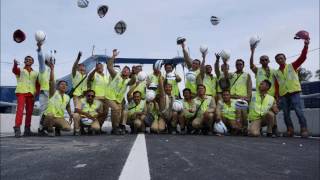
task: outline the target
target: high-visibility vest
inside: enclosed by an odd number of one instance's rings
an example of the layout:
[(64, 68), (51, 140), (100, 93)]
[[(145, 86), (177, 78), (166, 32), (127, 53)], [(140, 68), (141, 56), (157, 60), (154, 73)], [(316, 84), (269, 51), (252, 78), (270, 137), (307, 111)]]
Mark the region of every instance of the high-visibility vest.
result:
[(38, 78), (40, 85), (40, 90), (49, 91), (49, 87), (50, 73), (50, 69), (48, 68), (46, 68), (44, 72), (39, 72), (39, 80)]
[(156, 106), (155, 102), (149, 102), (146, 104), (147, 108), (147, 112), (152, 114), (153, 118), (156, 120), (157, 120), (159, 115), (158, 116), (159, 112), (156, 108)]
[(136, 91), (139, 91), (141, 94), (141, 98), (144, 99), (145, 99), (146, 89), (146, 81), (142, 81), (141, 83), (140, 81), (138, 86), (136, 86), (131, 95), (134, 95), (132, 94)]
[[(193, 94), (197, 94), (197, 83), (195, 82), (191, 82), (187, 80), (186, 79), (185, 87), (190, 89)], [(200, 73), (200, 69), (199, 69), (195, 71), (194, 72), (196, 76), (197, 78)]]
[(98, 114), (98, 111), (101, 105), (101, 102), (98, 100), (94, 100), (92, 104), (91, 105), (87, 102), (85, 98), (81, 99), (81, 111), (88, 113), (92, 116), (94, 116)]
[(224, 102), (223, 101), (222, 109), (220, 109), (221, 114), (223, 118), (225, 118), (229, 120), (236, 120), (236, 109), (235, 105), (236, 101), (237, 100), (231, 99), (230, 106)]
[[(243, 73), (240, 74), (234, 73), (230, 81), (231, 87), (230, 94), (232, 95), (245, 96), (249, 95), (247, 93), (247, 84), (248, 74), (243, 72)], [(239, 76), (241, 77), (238, 77)]]
[(270, 112), (271, 107), (272, 107), (275, 100), (274, 97), (268, 94), (267, 93), (263, 99), (261, 99), (260, 93), (256, 93), (256, 95), (251, 98), (250, 106), (249, 111), (248, 119), (252, 121), (255, 120), (261, 119), (269, 110)]
[(287, 93), (300, 92), (301, 90), (301, 86), (299, 80), (298, 74), (297, 73), (294, 69), (292, 65), (293, 64), (286, 64), (283, 73), (280, 69), (275, 71), (275, 76), (279, 84), (279, 92), (280, 96), (283, 96), (287, 94)]
[(55, 117), (62, 118), (64, 117), (64, 113), (66, 109), (68, 102), (69, 104), (70, 97), (68, 95), (64, 94), (63, 93), (63, 97), (57, 90), (51, 98), (49, 98), (48, 107), (45, 112), (44, 114), (47, 115), (53, 115)]
[[(81, 84), (77, 87), (73, 93), (73, 95), (78, 96), (84, 95), (83, 94), (87, 89), (87, 79), (85, 79), (85, 80), (81, 82)], [(73, 77), (72, 75), (72, 83), (74, 89), (86, 75), (87, 74), (81, 74), (80, 72), (76, 71), (76, 75)]]
[(172, 95), (176, 96), (174, 97), (179, 97), (179, 90), (177, 82), (174, 78), (173, 80), (171, 79), (167, 79), (167, 83), (172, 85)]
[(117, 102), (117, 103), (121, 103), (125, 95), (126, 89), (127, 89), (127, 85), (130, 80), (128, 77), (128, 79), (124, 79), (121, 77), (121, 73), (117, 73), (115, 77), (110, 81), (106, 89), (105, 90), (105, 98), (109, 100), (113, 100)]
[(145, 100), (140, 100), (140, 102), (137, 106), (133, 101), (130, 103), (129, 102), (128, 111), (128, 115), (130, 116), (134, 114), (135, 113), (139, 112), (143, 112), (146, 104)]
[[(213, 97), (209, 96), (206, 96), (205, 99), (201, 99), (198, 97), (197, 96), (195, 100), (198, 106), (200, 106), (200, 107), (199, 111), (197, 115), (199, 115), (207, 111), (208, 110), (211, 103)], [(202, 101), (203, 101), (202, 105), (201, 103)], [(199, 105), (201, 104), (201, 106)]]
[(191, 103), (188, 102), (184, 100), (183, 102), (184, 116), (184, 117), (189, 118), (193, 117), (195, 114), (195, 112), (191, 113), (190, 111), (189, 113), (189, 109), (196, 109), (195, 106), (196, 108), (196, 103), (194, 99), (192, 99)]
[(217, 81), (216, 77), (207, 75), (206, 73), (204, 76), (203, 83), (206, 88), (206, 95), (215, 96), (216, 96), (216, 89)]
[(36, 81), (38, 76), (38, 72), (32, 70), (30, 73), (25, 69), (23, 69), (20, 71), (20, 75), (16, 75), (17, 83), (17, 84), (16, 88), (15, 93), (30, 93), (34, 95), (36, 91)]
[(91, 89), (95, 91), (95, 96), (99, 97), (103, 97), (105, 94), (105, 90), (108, 84), (109, 78), (108, 79), (107, 75), (102, 75), (96, 72), (95, 71), (93, 82), (92, 80), (92, 85)]
[(265, 69), (261, 68), (257, 68), (256, 81), (256, 89), (258, 89), (260, 84), (263, 80), (269, 80), (271, 82), (271, 86), (268, 92), (269, 95), (273, 96), (275, 95), (274, 76), (275, 70), (270, 68), (270, 74), (268, 78), (267, 75), (267, 71), (266, 73)]
[(159, 77), (155, 75), (153, 73), (148, 75), (148, 80), (152, 83), (156, 85), (157, 85), (156, 94), (159, 94)]

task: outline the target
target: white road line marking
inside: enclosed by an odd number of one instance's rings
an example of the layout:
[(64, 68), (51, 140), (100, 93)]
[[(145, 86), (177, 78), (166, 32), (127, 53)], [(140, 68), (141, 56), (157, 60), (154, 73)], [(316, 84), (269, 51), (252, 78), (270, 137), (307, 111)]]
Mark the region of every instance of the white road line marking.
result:
[(119, 177), (119, 180), (129, 180), (127, 179), (134, 180), (150, 180), (149, 164), (148, 163), (147, 150), (146, 145), (145, 138), (144, 134), (138, 134), (134, 144), (127, 159), (125, 164)]

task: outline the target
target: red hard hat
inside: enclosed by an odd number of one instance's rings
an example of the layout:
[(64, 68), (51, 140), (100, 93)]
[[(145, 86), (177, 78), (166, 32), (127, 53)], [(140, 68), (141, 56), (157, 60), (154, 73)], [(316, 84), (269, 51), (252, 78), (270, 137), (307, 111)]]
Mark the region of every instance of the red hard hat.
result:
[(297, 32), (294, 38), (295, 39), (300, 39), (309, 40), (310, 39), (309, 34), (307, 31), (303, 30), (302, 30), (298, 32)]
[(19, 29), (17, 30), (13, 33), (13, 40), (18, 43), (19, 43), (23, 42), (26, 38), (25, 33)]

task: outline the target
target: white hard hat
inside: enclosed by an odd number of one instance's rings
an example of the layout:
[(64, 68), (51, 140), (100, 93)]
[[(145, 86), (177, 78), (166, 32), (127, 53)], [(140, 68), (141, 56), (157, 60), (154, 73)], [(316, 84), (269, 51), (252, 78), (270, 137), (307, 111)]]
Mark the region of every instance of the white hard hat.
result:
[(118, 73), (122, 72), (121, 71), (121, 69), (119, 65), (114, 65), (114, 70)]
[(177, 40), (177, 44), (179, 45), (185, 42), (186, 40), (186, 39), (182, 37), (178, 37)]
[(108, 10), (108, 6), (106, 5), (100, 5), (97, 9), (97, 13), (100, 18), (102, 18), (107, 14)]
[(179, 100), (175, 100), (173, 103), (172, 108), (174, 111), (179, 112), (183, 110), (183, 102)]
[(238, 99), (235, 104), (236, 108), (237, 109), (244, 110), (248, 109), (248, 102), (244, 100)]
[(249, 43), (250, 41), (250, 46), (255, 47), (257, 46), (260, 41), (261, 40), (259, 36), (253, 36), (252, 38), (251, 36)]
[(175, 73), (171, 72), (166, 74), (166, 79), (169, 80), (175, 80), (176, 78), (176, 77)]
[(36, 30), (35, 37), (36, 41), (39, 42), (44, 42), (46, 37), (46, 35), (43, 31), (39, 30), (37, 32)]
[(78, 7), (83, 8), (84, 8), (88, 7), (89, 1), (87, 0), (78, 0), (77, 3)]
[(120, 21), (117, 23), (116, 24), (114, 27), (115, 32), (120, 35), (124, 33), (126, 30), (127, 26), (125, 22), (121, 20), (122, 21)]
[(159, 70), (160, 70), (162, 65), (163, 65), (163, 60), (157, 60), (154, 65), (154, 69)]
[(190, 82), (196, 82), (196, 76), (195, 72), (191, 71), (190, 70), (187, 74), (186, 72), (186, 79)]
[(88, 118), (82, 118), (81, 120), (82, 124), (87, 125), (91, 125), (93, 122), (94, 121)]
[(219, 18), (215, 16), (211, 16), (210, 20), (213, 25), (218, 25), (220, 21), (220, 19)]
[(154, 90), (146, 90), (146, 101), (148, 101), (149, 102), (154, 100), (156, 96), (156, 94)]
[(147, 74), (144, 72), (142, 71), (138, 73), (137, 76), (137, 80), (139, 81), (143, 81), (147, 78)]
[(227, 61), (228, 60), (230, 59), (230, 51), (228, 50), (222, 50), (219, 54), (222, 59)]
[(228, 132), (227, 128), (223, 122), (221, 121), (217, 122), (215, 122), (214, 125), (214, 131), (217, 133), (224, 134)]
[(203, 53), (207, 53), (208, 51), (208, 46), (206, 45), (201, 45), (200, 48), (200, 52)]
[(158, 88), (158, 84), (152, 83), (150, 83), (148, 88), (150, 89), (154, 89), (154, 90)]

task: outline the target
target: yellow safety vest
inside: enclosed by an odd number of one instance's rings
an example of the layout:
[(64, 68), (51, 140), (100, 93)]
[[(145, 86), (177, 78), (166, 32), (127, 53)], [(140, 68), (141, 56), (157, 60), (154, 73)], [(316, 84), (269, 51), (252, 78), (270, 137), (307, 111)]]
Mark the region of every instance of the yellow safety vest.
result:
[(206, 89), (206, 95), (212, 96), (216, 96), (216, 87), (217, 81), (216, 77), (207, 75), (207, 74), (204, 75), (203, 84), (205, 85)]
[(32, 70), (30, 73), (25, 69), (22, 69), (19, 76), (17, 75), (16, 74), (17, 84), (16, 88), (15, 93), (30, 93), (34, 95), (36, 91), (36, 80), (38, 76), (38, 72)]
[(84, 98), (82, 99), (81, 100), (81, 110), (84, 112), (88, 113), (92, 116), (94, 116), (98, 114), (98, 111), (101, 105), (101, 102), (98, 100), (94, 100), (94, 101), (91, 105), (87, 102), (85, 98)]
[(179, 90), (178, 85), (176, 80), (168, 79), (167, 78), (167, 83), (172, 85), (172, 95), (176, 96), (174, 97), (179, 97)]
[[(199, 112), (198, 112), (197, 116), (198, 116), (203, 113), (207, 111), (208, 110), (211, 103), (213, 97), (209, 96), (206, 96), (204, 100), (203, 100), (198, 97), (195, 98), (197, 99), (195, 99), (198, 106), (200, 106)], [(202, 105), (201, 103), (202, 101), (203, 101)], [(201, 104), (201, 106), (199, 105)]]
[(158, 76), (157, 76), (152, 73), (153, 74), (148, 75), (148, 80), (152, 83), (156, 85), (157, 85), (156, 94), (159, 94), (159, 80)]
[[(232, 95), (245, 96), (249, 95), (247, 93), (247, 84), (248, 74), (246, 73), (242, 73), (240, 74), (234, 73), (231, 80), (230, 81), (231, 88), (230, 93)], [(239, 76), (241, 77), (238, 77)]]
[(263, 80), (269, 80), (271, 82), (271, 86), (268, 92), (269, 95), (273, 96), (275, 95), (274, 76), (275, 70), (270, 68), (270, 75), (271, 76), (267, 77), (267, 73), (266, 73), (265, 69), (261, 68), (257, 68), (256, 81), (256, 89), (258, 89), (260, 84)]
[(158, 119), (158, 115), (159, 113), (157, 109), (156, 108), (155, 102), (150, 102), (146, 104), (147, 106), (147, 112), (152, 114), (152, 115), (155, 121), (156, 120)]
[(191, 113), (190, 111), (189, 113), (189, 109), (195, 109), (196, 111), (196, 103), (192, 98), (192, 102), (190, 103), (184, 100), (183, 102), (184, 116), (184, 117), (188, 118), (192, 118), (195, 114), (195, 112)]
[[(75, 90), (73, 94), (73, 95), (78, 96), (84, 95), (83, 94), (87, 89), (87, 79), (85, 79), (85, 80), (81, 82), (81, 83)], [(83, 76), (81, 73), (77, 71), (75, 76), (73, 77), (72, 75), (72, 82), (73, 88), (77, 86), (82, 79), (87, 75), (83, 74)]]
[(280, 69), (275, 71), (275, 76), (279, 84), (279, 92), (280, 96), (283, 96), (287, 94), (287, 93), (300, 92), (301, 90), (301, 86), (299, 80), (298, 74), (297, 73), (294, 69), (292, 65), (293, 64), (287, 64), (286, 63), (285, 68), (283, 73)]
[(46, 68), (44, 72), (39, 72), (39, 76), (40, 90), (49, 91), (49, 87), (50, 73), (50, 69), (48, 68)]
[(256, 95), (251, 98), (251, 100), (249, 112), (248, 119), (251, 121), (257, 120), (262, 118), (271, 108), (275, 100), (274, 97), (268, 94), (267, 93), (263, 99), (261, 99), (260, 93), (256, 93)]
[(70, 97), (64, 93), (62, 97), (61, 95), (57, 90), (51, 98), (49, 98), (48, 107), (45, 112), (44, 114), (47, 115), (53, 115), (55, 117), (62, 118), (64, 117), (64, 113), (66, 109), (68, 102), (69, 104)]
[[(186, 79), (185, 87), (190, 89), (193, 94), (197, 94), (197, 86), (196, 82), (191, 82), (187, 80)], [(199, 69), (195, 71), (194, 72), (196, 76), (197, 78), (200, 73), (200, 69)]]
[(109, 78), (108, 79), (107, 75), (102, 75), (96, 72), (95, 72), (94, 76), (94, 80), (92, 82), (92, 90), (96, 91), (95, 92), (95, 96), (99, 97), (103, 97), (105, 94), (105, 90), (108, 84)]
[(223, 102), (223, 106), (220, 106), (223, 108), (219, 111), (221, 111), (222, 117), (227, 119), (230, 120), (236, 120), (236, 108), (235, 106), (236, 100), (232, 99), (231, 100), (230, 106), (227, 104)]
[(136, 87), (135, 88), (131, 95), (136, 91), (139, 91), (141, 94), (141, 98), (144, 99), (145, 99), (146, 89), (146, 81), (142, 81), (144, 82), (140, 82), (138, 86)]
[(137, 112), (143, 112), (146, 104), (147, 103), (143, 100), (142, 99), (138, 105), (137, 105), (133, 102), (129, 103), (128, 110), (128, 115), (130, 116)]
[(127, 85), (130, 79), (124, 79), (122, 78), (120, 73), (117, 73), (115, 77), (110, 81), (105, 91), (105, 95), (106, 99), (111, 100), (113, 100), (117, 102), (117, 103), (121, 103), (124, 97), (127, 87)]

